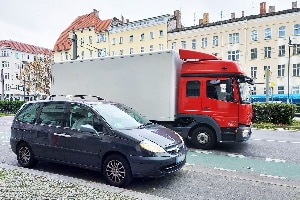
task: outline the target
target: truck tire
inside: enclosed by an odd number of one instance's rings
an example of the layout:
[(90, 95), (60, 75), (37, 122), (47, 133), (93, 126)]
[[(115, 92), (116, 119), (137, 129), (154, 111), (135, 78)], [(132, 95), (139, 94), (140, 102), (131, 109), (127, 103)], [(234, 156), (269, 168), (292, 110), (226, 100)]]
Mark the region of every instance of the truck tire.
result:
[(34, 159), (34, 155), (30, 146), (26, 143), (21, 143), (18, 147), (17, 152), (17, 156), (18, 164), (23, 167), (27, 168), (31, 168), (35, 165), (37, 161)]
[(216, 136), (212, 130), (206, 127), (199, 127), (194, 130), (193, 130), (192, 134), (191, 141), (194, 145), (197, 148), (204, 149), (206, 150), (211, 149), (215, 146), (216, 142)]
[(121, 155), (117, 154), (113, 154), (113, 155), (108, 156), (105, 160), (103, 164), (103, 175), (106, 180), (110, 185), (118, 187), (124, 187), (128, 185), (132, 180), (132, 176), (131, 169), (130, 165), (126, 158)]

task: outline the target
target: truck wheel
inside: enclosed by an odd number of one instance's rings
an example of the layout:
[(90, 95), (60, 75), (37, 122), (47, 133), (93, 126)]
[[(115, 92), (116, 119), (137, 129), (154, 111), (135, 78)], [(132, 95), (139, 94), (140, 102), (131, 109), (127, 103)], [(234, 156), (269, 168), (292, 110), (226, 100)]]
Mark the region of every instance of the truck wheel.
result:
[(122, 156), (117, 154), (113, 154), (106, 158), (103, 165), (103, 173), (104, 177), (109, 184), (113, 186), (120, 187), (122, 187), (126, 186), (131, 182), (132, 178), (131, 168), (127, 160), (127, 159)]
[(36, 164), (36, 160), (34, 159), (34, 155), (30, 146), (26, 143), (22, 143), (18, 146), (17, 153), (17, 158), (19, 165), (26, 168), (30, 168), (34, 166)]
[(197, 127), (192, 133), (192, 135), (191, 140), (194, 145), (198, 148), (207, 150), (213, 148), (216, 143), (216, 137), (213, 131), (212, 132), (209, 128), (203, 127)]

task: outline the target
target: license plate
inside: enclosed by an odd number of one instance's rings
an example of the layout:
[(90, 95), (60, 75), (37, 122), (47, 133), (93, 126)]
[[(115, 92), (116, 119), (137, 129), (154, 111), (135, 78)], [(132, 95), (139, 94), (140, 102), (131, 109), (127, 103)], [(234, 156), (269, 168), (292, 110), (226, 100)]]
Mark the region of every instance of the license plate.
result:
[(180, 163), (181, 162), (185, 159), (185, 154), (183, 154), (175, 158), (176, 162), (176, 164)]

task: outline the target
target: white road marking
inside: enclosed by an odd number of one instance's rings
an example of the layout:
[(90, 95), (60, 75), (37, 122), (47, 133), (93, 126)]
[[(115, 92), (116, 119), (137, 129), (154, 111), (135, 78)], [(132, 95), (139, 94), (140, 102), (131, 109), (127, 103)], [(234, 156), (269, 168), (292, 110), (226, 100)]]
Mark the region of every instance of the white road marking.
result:
[(264, 161), (270, 162), (274, 162), (279, 163), (280, 162), (284, 163), (287, 161), (279, 159), (266, 158), (266, 160)]
[(282, 180), (286, 179), (286, 177), (274, 176), (272, 175), (260, 174), (260, 176), (272, 178), (278, 179), (282, 179)]
[(214, 167), (214, 169), (222, 171), (235, 172), (236, 172), (236, 170), (226, 169), (224, 168)]
[(199, 153), (208, 154), (212, 154), (212, 152), (210, 151), (203, 151), (197, 150), (194, 152)]
[(232, 157), (245, 158), (245, 156), (244, 155), (232, 154), (227, 154), (227, 156)]

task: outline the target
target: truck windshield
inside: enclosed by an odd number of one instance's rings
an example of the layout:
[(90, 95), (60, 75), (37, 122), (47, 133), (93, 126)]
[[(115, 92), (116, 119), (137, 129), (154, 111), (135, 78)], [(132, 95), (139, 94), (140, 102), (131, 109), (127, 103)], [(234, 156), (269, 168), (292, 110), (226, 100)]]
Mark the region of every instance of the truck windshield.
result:
[(251, 93), (251, 85), (255, 84), (254, 83), (252, 79), (247, 77), (243, 77), (239, 79), (238, 80), (239, 90), (241, 98), (241, 103), (251, 103), (250, 97)]
[(101, 103), (93, 105), (93, 107), (106, 121), (113, 129), (129, 129), (141, 127), (141, 125), (145, 125), (151, 123), (151, 122), (142, 116), (134, 110), (122, 104), (114, 104)]

